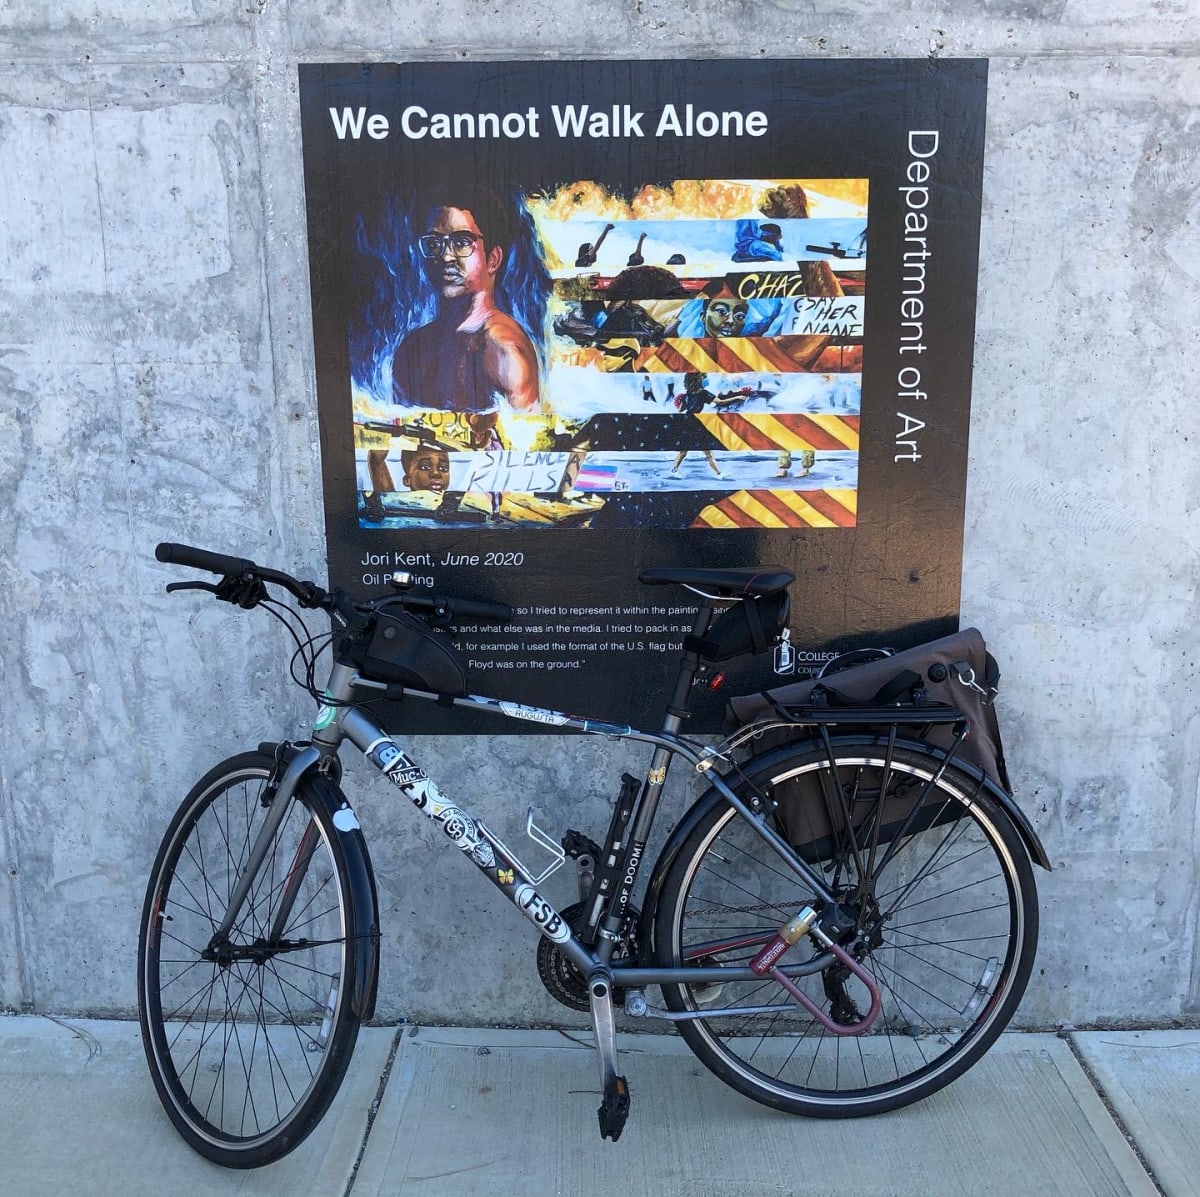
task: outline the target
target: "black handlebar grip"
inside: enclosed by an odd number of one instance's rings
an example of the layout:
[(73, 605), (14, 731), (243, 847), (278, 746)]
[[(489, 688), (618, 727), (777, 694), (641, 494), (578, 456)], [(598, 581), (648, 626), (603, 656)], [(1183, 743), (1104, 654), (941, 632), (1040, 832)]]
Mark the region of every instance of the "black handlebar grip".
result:
[(484, 620), (510, 622), (514, 616), (513, 608), (508, 604), (454, 598), (445, 600), (448, 608), (453, 615)]
[(155, 555), (158, 561), (196, 568), (223, 575), (238, 574), (257, 568), (252, 561), (175, 543), (164, 542), (157, 545)]

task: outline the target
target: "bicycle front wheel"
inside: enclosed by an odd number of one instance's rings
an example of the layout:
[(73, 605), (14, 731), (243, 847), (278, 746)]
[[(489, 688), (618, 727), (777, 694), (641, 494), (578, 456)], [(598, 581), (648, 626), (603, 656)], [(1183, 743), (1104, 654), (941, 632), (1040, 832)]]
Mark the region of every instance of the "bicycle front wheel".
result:
[(295, 1148), (319, 1122), (340, 1086), (357, 1036), (359, 1021), (351, 1007), (347, 980), (354, 975), (356, 943), (348, 934), (351, 898), (343, 856), (327, 808), (302, 784), (253, 882), (239, 918), (225, 942), (212, 941), (268, 811), (263, 799), (274, 761), (263, 753), (248, 753), (219, 764), (192, 789), (171, 822), (155, 862), (144, 905), (139, 944), (139, 1013), (146, 1055), (160, 1099), (183, 1138), (202, 1155), (223, 1166), (255, 1167), (270, 1163)]
[[(1036, 951), (1038, 907), (1028, 854), (1010, 817), (977, 781), (934, 756), (915, 748), (896, 747), (889, 761), (884, 743), (838, 743), (833, 764), (821, 747), (782, 751), (748, 766), (748, 776), (759, 792), (781, 804), (771, 819), (858, 921), (842, 942), (872, 976), (881, 996), (881, 1012), (863, 1033), (833, 1033), (772, 979), (662, 986), (669, 1009), (703, 1016), (675, 1024), (696, 1055), (716, 1076), (756, 1101), (790, 1112), (831, 1118), (875, 1114), (920, 1100), (958, 1077), (982, 1056), (1013, 1015), (1026, 986)], [(710, 810), (685, 841), (666, 879), (655, 917), (656, 954), (660, 965), (746, 965), (805, 904), (821, 904), (749, 823), (725, 803)], [(849, 970), (839, 965), (794, 981), (837, 1028), (859, 1024), (871, 1005), (868, 990)], [(782, 961), (792, 965), (821, 954), (812, 940), (802, 940)]]

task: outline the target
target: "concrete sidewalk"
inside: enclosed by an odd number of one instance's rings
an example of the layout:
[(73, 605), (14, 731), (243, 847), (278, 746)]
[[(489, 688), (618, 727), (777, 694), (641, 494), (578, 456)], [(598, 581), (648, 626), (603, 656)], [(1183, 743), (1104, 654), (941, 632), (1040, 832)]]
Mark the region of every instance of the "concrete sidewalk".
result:
[(884, 1197), (1032, 1193), (1051, 1188), (1059, 1197), (1200, 1192), (1200, 1032), (1089, 1032), (1066, 1036), (1008, 1033), (969, 1074), (923, 1103), (876, 1118), (834, 1122), (789, 1117), (748, 1101), (710, 1077), (674, 1035), (620, 1036), (634, 1111), (618, 1145), (599, 1140), (595, 1059), (586, 1034), (412, 1027), (364, 1029), (344, 1088), (323, 1123), (297, 1151), (276, 1165), (250, 1173), (219, 1170), (191, 1152), (171, 1127), (154, 1094), (135, 1023), (32, 1017), (0, 1017), (0, 1192), (16, 1195), (269, 1194), (471, 1194), (590, 1195), (604, 1192), (709, 1197), (843, 1193)]

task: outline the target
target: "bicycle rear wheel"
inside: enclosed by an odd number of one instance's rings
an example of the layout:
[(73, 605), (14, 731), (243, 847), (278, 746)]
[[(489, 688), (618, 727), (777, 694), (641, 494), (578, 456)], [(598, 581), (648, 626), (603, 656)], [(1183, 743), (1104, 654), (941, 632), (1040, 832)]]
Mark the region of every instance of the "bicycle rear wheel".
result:
[[(1036, 951), (1038, 913), (1032, 869), (1019, 833), (1004, 809), (972, 777), (949, 766), (939, 777), (940, 758), (915, 748), (896, 748), (888, 767), (885, 744), (868, 742), (837, 745), (834, 765), (821, 747), (777, 753), (747, 771), (758, 790), (782, 803), (773, 819), (844, 905), (858, 915), (858, 930), (842, 942), (872, 975), (882, 998), (880, 1014), (865, 1032), (844, 1036), (831, 1033), (772, 979), (663, 986), (665, 1003), (674, 1012), (714, 1011), (713, 1015), (675, 1024), (698, 1058), (718, 1077), (754, 1100), (789, 1112), (830, 1118), (875, 1114), (920, 1100), (958, 1077), (980, 1058), (1013, 1016), (1026, 986)], [(747, 965), (785, 921), (816, 897), (730, 806), (715, 805), (691, 832), (669, 871), (655, 916), (656, 953), (660, 966), (707, 964)], [(835, 1024), (859, 1022), (871, 1005), (867, 989), (848, 969), (838, 966), (795, 981)], [(819, 954), (817, 944), (804, 939), (782, 961), (798, 964)], [(850, 808), (850, 831), (841, 815), (840, 792)]]
[(348, 934), (351, 897), (338, 837), (326, 805), (302, 784), (260, 869), (227, 943), (212, 947), (212, 940), (268, 810), (261, 800), (274, 763), (269, 755), (249, 752), (219, 764), (192, 789), (171, 822), (155, 862), (144, 905), (139, 943), (138, 995), (143, 1042), (156, 1089), (169, 1116), (188, 1143), (208, 1159), (229, 1167), (255, 1167), (270, 1163), (295, 1148), (319, 1122), (340, 1086), (357, 1036), (359, 1021), (351, 1007), (347, 982), (353, 975), (357, 943)]

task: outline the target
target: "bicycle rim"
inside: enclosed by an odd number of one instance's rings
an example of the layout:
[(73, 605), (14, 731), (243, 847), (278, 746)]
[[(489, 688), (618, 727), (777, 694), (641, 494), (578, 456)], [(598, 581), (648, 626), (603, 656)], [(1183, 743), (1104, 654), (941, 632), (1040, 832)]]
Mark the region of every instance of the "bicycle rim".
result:
[[(964, 775), (949, 770), (927, 790), (938, 763), (920, 754), (897, 751), (885, 779), (883, 749), (839, 748), (836, 784), (850, 801), (859, 855), (825, 815), (833, 773), (823, 752), (779, 764), (766, 780), (766, 791), (809, 804), (809, 820), (791, 819), (788, 830), (840, 899), (853, 905), (860, 871), (877, 874), (870, 891), (881, 922), (856, 952), (881, 992), (881, 1012), (867, 1032), (845, 1036), (832, 1033), (771, 979), (663, 988), (668, 1007), (681, 1011), (722, 1010), (719, 1016), (676, 1024), (700, 1058), (726, 1082), (765, 1104), (821, 1117), (876, 1113), (920, 1099), (957, 1077), (979, 1058), (1011, 1018), (1026, 985), (1036, 946), (1037, 919), (1032, 872), (1017, 833), (1003, 810)], [(665, 893), (667, 923), (659, 922), (659, 943), (669, 943), (673, 962), (744, 965), (760, 951), (775, 930), (815, 897), (741, 818), (726, 806), (700, 825), (681, 855)], [(860, 1020), (870, 1007), (869, 991), (858, 979), (828, 970), (795, 982), (839, 1027)], [(799, 963), (819, 953), (810, 939), (790, 950), (783, 963)], [(922, 791), (925, 795), (904, 836), (897, 838), (905, 817)], [(870, 845), (875, 823), (881, 828), (872, 863)]]
[[(267, 812), (260, 799), (271, 769), (256, 762), (231, 770), (196, 788), (175, 819), (162, 848), (147, 898), (141, 957), (141, 1009), (148, 1056), (164, 1106), (194, 1148), (222, 1163), (264, 1164), (293, 1148), (315, 1126), (342, 1078), (357, 1024), (346, 1004), (352, 945), (347, 938), (348, 900), (329, 826), (300, 792), (282, 823), (229, 938), (231, 951), (218, 961), (203, 958)], [(289, 887), (294, 897), (280, 935), (271, 932)]]

